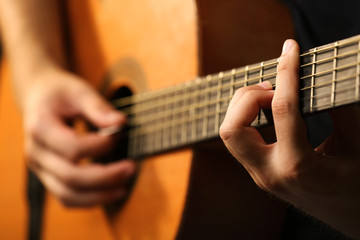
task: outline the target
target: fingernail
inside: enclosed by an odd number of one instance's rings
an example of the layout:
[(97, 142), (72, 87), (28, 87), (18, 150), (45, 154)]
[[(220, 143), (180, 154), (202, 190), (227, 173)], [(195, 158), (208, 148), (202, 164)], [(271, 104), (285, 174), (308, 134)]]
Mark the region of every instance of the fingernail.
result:
[(292, 40), (286, 40), (284, 43), (282, 51), (282, 55), (284, 55), (288, 53), (291, 49), (293, 46), (294, 45)]
[(109, 136), (114, 135), (119, 133), (124, 129), (120, 126), (111, 126), (107, 127), (99, 129), (98, 134), (102, 136)]
[(266, 90), (269, 90), (273, 88), (271, 83), (269, 81), (265, 81), (263, 82), (257, 84), (257, 85), (262, 88)]
[(112, 112), (108, 112), (106, 115), (106, 118), (110, 121), (114, 121), (118, 120), (122, 118), (122, 114), (118, 112), (114, 111), (110, 111)]

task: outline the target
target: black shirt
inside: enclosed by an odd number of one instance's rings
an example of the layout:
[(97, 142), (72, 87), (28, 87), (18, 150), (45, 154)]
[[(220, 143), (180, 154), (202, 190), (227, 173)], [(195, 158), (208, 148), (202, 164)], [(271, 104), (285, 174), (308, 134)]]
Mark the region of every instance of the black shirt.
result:
[[(360, 0), (281, 0), (288, 5), (293, 17), (296, 33), (302, 51), (315, 47), (360, 34)], [(287, 220), (284, 227), (283, 239), (291, 239), (295, 240), (302, 239), (324, 239), (328, 240), (335, 239), (348, 239), (340, 233), (293, 208), (290, 208), (287, 215)], [(322, 114), (312, 117), (308, 117), (306, 121), (308, 128), (309, 139), (314, 148), (317, 146), (332, 132), (332, 126), (331, 121), (327, 114)]]

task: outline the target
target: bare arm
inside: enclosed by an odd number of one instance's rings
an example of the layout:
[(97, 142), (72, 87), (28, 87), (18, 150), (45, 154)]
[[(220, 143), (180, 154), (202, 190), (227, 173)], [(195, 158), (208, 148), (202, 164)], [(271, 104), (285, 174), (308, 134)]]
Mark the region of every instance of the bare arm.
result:
[(83, 158), (99, 157), (107, 151), (115, 140), (109, 136), (102, 136), (96, 133), (88, 133), (80, 135), (67, 123), (80, 116), (100, 128), (123, 125), (126, 120), (123, 114), (116, 111), (82, 79), (66, 70), (61, 27), (57, 0), (0, 0), (0, 25), (5, 49), (5, 53), (10, 61), (17, 98), (23, 115), (27, 163), (48, 189), (66, 205), (71, 206), (87, 206), (111, 201), (124, 196), (126, 180), (133, 174), (135, 167), (131, 161), (124, 161), (105, 165), (97, 164), (79, 165), (78, 161)]
[(52, 68), (61, 68), (65, 67), (65, 56), (63, 50), (63, 45), (61, 31), (60, 18), (58, 8), (59, 2), (55, 0), (48, 1), (44, 0), (0, 0), (0, 25), (2, 32), (6, 53), (11, 63), (11, 66), (15, 81), (16, 87), (20, 98), (33, 80), (27, 77)]

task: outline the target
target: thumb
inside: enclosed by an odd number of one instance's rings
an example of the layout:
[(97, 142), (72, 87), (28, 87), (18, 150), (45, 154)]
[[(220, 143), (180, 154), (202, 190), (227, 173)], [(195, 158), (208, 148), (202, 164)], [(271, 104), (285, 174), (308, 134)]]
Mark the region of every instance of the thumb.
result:
[(120, 126), (126, 124), (126, 118), (124, 114), (118, 111), (112, 106), (101, 96), (92, 88), (86, 86), (84, 92), (79, 96), (77, 101), (80, 113), (87, 120), (97, 127), (102, 128), (112, 126)]

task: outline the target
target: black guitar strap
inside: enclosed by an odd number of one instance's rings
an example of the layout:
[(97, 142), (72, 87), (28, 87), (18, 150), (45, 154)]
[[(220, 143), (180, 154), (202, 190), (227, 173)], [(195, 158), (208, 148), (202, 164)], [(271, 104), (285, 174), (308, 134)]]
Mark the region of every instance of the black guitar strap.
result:
[(41, 240), (42, 225), (45, 195), (45, 189), (43, 185), (35, 175), (29, 170), (27, 170), (27, 196), (29, 213), (28, 224), (28, 240)]

